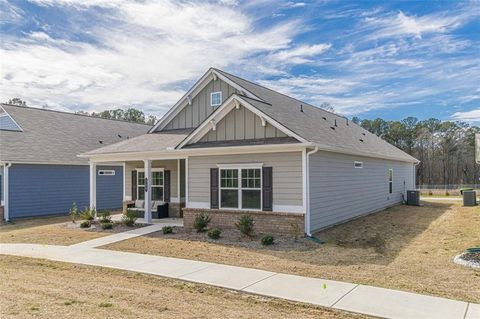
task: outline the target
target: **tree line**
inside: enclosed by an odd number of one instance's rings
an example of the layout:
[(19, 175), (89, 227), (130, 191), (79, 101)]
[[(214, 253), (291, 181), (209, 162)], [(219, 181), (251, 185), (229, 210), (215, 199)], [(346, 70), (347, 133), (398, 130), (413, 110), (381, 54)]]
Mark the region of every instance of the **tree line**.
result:
[[(371, 120), (353, 117), (352, 121), (418, 159), (420, 162), (417, 166), (417, 185), (479, 184), (480, 170), (480, 165), (475, 163), (475, 133), (480, 134), (480, 128), (461, 121), (443, 121), (433, 118), (421, 120), (411, 116), (399, 121), (387, 121), (380, 118)], [(79, 111), (75, 113), (110, 119), (115, 119), (154, 125), (158, 119), (152, 115), (145, 115), (143, 111), (131, 107), (126, 109), (117, 108), (100, 112), (91, 112)], [(27, 106), (26, 102), (18, 98), (13, 98), (6, 103), (22, 106)], [(326, 108), (333, 111), (333, 107), (328, 104), (322, 104), (322, 108)]]
[(371, 120), (354, 117), (352, 121), (418, 159), (420, 162), (417, 166), (417, 185), (428, 185), (474, 184), (479, 184), (480, 170), (480, 165), (475, 163), (475, 134), (480, 132), (480, 128), (461, 121), (443, 121), (433, 118), (421, 120), (411, 116), (399, 121), (387, 121), (379, 118)]

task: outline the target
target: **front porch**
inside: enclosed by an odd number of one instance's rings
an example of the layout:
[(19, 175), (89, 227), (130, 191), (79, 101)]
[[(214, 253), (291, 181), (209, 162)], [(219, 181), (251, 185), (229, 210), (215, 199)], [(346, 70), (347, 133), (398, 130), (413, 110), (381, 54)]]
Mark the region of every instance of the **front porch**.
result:
[[(177, 220), (182, 217), (182, 208), (185, 207), (185, 187), (186, 183), (185, 168), (185, 159), (150, 159), (148, 160), (139, 160), (123, 161), (123, 201), (122, 205), (124, 214), (129, 209), (136, 211), (139, 218), (138, 222), (142, 222), (150, 224), (155, 223), (159, 218), (168, 220), (174, 218)], [(97, 194), (96, 189), (97, 177), (96, 170), (96, 166), (101, 164), (101, 162), (95, 162), (90, 164), (90, 207), (96, 207), (97, 200), (103, 194)]]

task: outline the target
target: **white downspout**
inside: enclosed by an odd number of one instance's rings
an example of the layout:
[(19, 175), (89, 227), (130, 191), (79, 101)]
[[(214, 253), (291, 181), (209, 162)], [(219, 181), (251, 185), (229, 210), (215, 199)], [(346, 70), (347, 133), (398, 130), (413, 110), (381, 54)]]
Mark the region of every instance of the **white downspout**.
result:
[(311, 230), (310, 223), (311, 218), (310, 209), (310, 184), (309, 163), (309, 156), (315, 153), (319, 150), (318, 146), (314, 146), (316, 147), (311, 151), (306, 153), (306, 158), (305, 162), (306, 170), (306, 180), (305, 184), (306, 192), (306, 203), (305, 228), (305, 232), (310, 238), (311, 234)]
[(4, 218), (6, 222), (10, 222), (9, 211), (9, 169), (12, 165), (12, 163), (5, 163), (3, 176), (4, 180), (3, 186), (4, 190)]

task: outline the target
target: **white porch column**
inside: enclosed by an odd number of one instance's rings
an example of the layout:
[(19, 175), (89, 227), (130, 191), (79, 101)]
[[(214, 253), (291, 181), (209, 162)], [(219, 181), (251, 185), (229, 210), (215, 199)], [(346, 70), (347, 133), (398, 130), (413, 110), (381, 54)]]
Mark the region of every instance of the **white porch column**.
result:
[(4, 167), (3, 176), (3, 189), (4, 195), (3, 199), (4, 203), (4, 218), (6, 222), (10, 222), (9, 211), (9, 168), (10, 168), (12, 164), (10, 163), (5, 163)]
[(95, 163), (90, 161), (89, 164), (89, 183), (90, 183), (89, 187), (90, 195), (89, 193), (90, 204), (90, 208), (92, 209), (96, 209), (96, 165)]
[(145, 210), (145, 214), (144, 218), (147, 223), (151, 223), (152, 222), (152, 218), (151, 205), (152, 207), (151, 198), (152, 198), (151, 193), (151, 180), (152, 176), (151, 171), (151, 160), (144, 160), (145, 185), (145, 202), (144, 206)]

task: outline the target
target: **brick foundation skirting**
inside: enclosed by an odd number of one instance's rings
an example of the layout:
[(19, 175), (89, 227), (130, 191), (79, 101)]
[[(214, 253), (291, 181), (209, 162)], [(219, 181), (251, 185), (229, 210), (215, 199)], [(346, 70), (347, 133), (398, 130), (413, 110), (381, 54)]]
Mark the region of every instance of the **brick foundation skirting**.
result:
[(2, 206), (0, 206), (0, 222), (1, 222), (5, 219), (4, 214), (4, 207)]
[(202, 212), (209, 215), (211, 217), (210, 228), (215, 227), (222, 229), (235, 229), (235, 224), (242, 215), (249, 215), (253, 217), (255, 223), (254, 228), (254, 232), (260, 234), (265, 233), (295, 235), (293, 234), (298, 231), (298, 236), (303, 236), (304, 232), (304, 215), (297, 213), (273, 212), (245, 211), (223, 210), (213, 209), (183, 208), (183, 213), (184, 227), (193, 229), (193, 225), (195, 217)]

